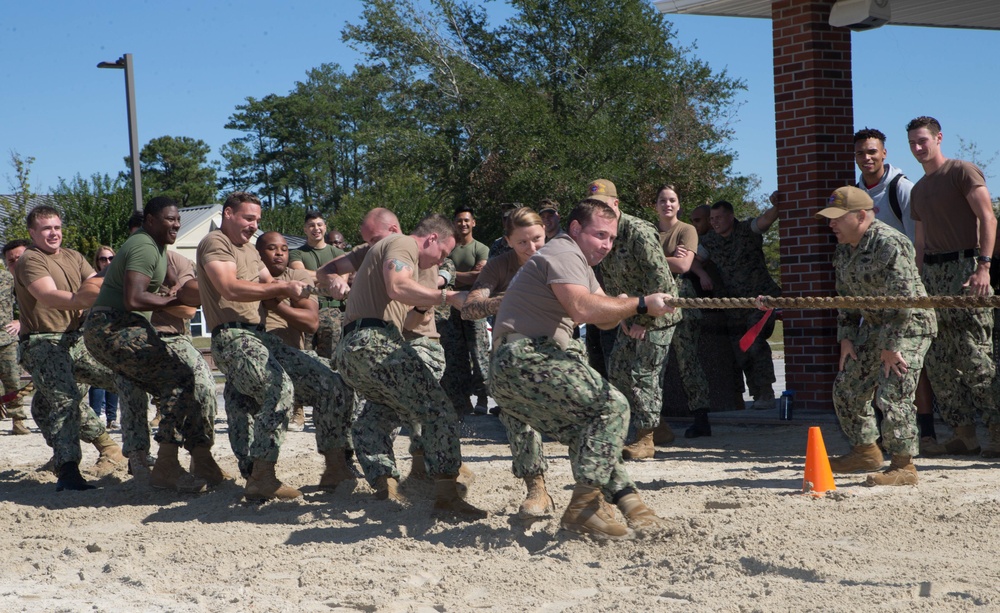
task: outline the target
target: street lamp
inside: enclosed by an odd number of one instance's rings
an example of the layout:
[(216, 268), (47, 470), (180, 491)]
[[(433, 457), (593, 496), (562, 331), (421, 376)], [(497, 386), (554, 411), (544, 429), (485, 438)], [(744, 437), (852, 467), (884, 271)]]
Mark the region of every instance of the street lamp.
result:
[(133, 182), (135, 210), (141, 212), (143, 208), (140, 170), (139, 165), (139, 153), (135, 104), (135, 94), (133, 76), (133, 67), (132, 54), (127, 53), (114, 62), (101, 62), (96, 66), (100, 68), (123, 69), (125, 75), (129, 138), (130, 142), (130, 158)]

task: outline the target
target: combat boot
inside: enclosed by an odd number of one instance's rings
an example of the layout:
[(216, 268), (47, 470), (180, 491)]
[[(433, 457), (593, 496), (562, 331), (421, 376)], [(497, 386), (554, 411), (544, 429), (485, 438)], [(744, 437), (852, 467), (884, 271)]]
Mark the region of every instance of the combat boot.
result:
[(423, 451), (415, 451), (412, 455), (411, 468), (406, 481), (414, 480), (415, 481), (430, 481), (430, 477), (426, 470), (425, 456)]
[(203, 480), (210, 486), (217, 486), (227, 480), (233, 479), (233, 477), (227, 473), (218, 465), (211, 452), (211, 447), (207, 445), (202, 445), (189, 449), (190, 457), (189, 472), (194, 476)]
[(325, 459), (325, 468), (320, 480), (319, 485), (320, 489), (329, 491), (334, 489), (342, 482), (355, 480), (353, 472), (349, 469), (343, 448), (336, 448), (322, 453)]
[(65, 490), (80, 491), (96, 489), (96, 487), (88, 483), (80, 473), (78, 463), (74, 462), (66, 462), (59, 467), (56, 488), (57, 492)]
[(571, 500), (561, 519), (560, 524), (564, 530), (599, 538), (620, 539), (628, 536), (628, 528), (615, 519), (612, 508), (605, 503), (600, 488), (579, 484), (575, 486)]
[(289, 425), (289, 430), (296, 431), (304, 431), (305, 422), (304, 407), (301, 405), (296, 405), (293, 410)]
[(866, 486), (884, 485), (889, 486), (916, 485), (918, 481), (917, 471), (912, 462), (912, 456), (894, 455), (893, 454), (890, 465), (885, 471), (873, 474), (868, 476), (865, 482)]
[(206, 481), (189, 473), (183, 469), (178, 460), (179, 445), (170, 443), (160, 443), (156, 460), (152, 468), (149, 483), (154, 489), (168, 489), (183, 493), (200, 493), (206, 490)]
[(853, 446), (850, 453), (829, 459), (831, 471), (835, 473), (848, 473), (878, 470), (883, 466), (884, 459), (881, 451), (875, 442), (870, 444)]
[(669, 425), (665, 420), (661, 420), (660, 424), (653, 430), (653, 444), (659, 446), (672, 444), (675, 440), (675, 435)]
[(30, 429), (26, 425), (24, 419), (13, 418), (12, 423), (11, 435), (27, 435), (31, 433)]
[(455, 519), (461, 521), (477, 521), (488, 517), (488, 512), (477, 508), (463, 500), (458, 491), (457, 476), (438, 476), (435, 480), (435, 500), (432, 510), (432, 516), (442, 519)]
[(709, 437), (712, 435), (710, 422), (709, 422), (707, 409), (698, 409), (693, 412), (694, 416), (694, 423), (686, 429), (684, 436), (687, 438)]
[(149, 483), (151, 476), (151, 466), (149, 460), (149, 456), (147, 451), (143, 450), (141, 451), (134, 451), (129, 454), (128, 459), (128, 473), (137, 481), (143, 483)]
[(988, 429), (989, 433), (989, 444), (983, 448), (981, 452), (981, 457), (985, 459), (995, 459), (1000, 458), (1000, 423), (995, 423), (990, 425)]
[(981, 450), (976, 433), (976, 425), (971, 425), (955, 426), (952, 437), (942, 444), (925, 447), (923, 451), (926, 456), (955, 455), (966, 456), (979, 454)]
[(118, 444), (105, 432), (96, 439), (92, 443), (99, 452), (99, 456), (94, 468), (94, 474), (100, 478), (111, 474), (118, 468), (123, 468), (127, 466), (127, 460), (123, 454)]
[(244, 496), (247, 500), (264, 501), (273, 499), (288, 500), (301, 497), (302, 493), (296, 489), (282, 484), (275, 474), (276, 463), (256, 458), (253, 462), (252, 472), (246, 483)]
[(468, 491), (471, 486), (476, 480), (476, 474), (469, 468), (467, 464), (463, 462), (459, 468), (459, 473), (456, 482), (456, 486), (459, 496), (463, 499), (467, 497)]
[(398, 491), (398, 480), (392, 476), (386, 475), (376, 478), (375, 489), (375, 498), (379, 500), (387, 500), (402, 505), (408, 504), (408, 500)]
[(554, 501), (548, 493), (546, 489), (543, 474), (530, 477), (523, 478), (527, 488), (527, 494), (525, 499), (521, 504), (518, 511), (518, 517), (521, 519), (534, 519), (551, 516), (554, 511)]
[(653, 441), (653, 429), (639, 429), (636, 434), (636, 441), (630, 445), (623, 447), (622, 457), (629, 460), (640, 460), (653, 458), (655, 454), (655, 449)]
[(633, 491), (622, 496), (617, 500), (616, 505), (625, 517), (628, 527), (638, 531), (663, 531), (668, 529), (669, 525), (666, 521), (659, 517), (642, 501), (637, 492)]

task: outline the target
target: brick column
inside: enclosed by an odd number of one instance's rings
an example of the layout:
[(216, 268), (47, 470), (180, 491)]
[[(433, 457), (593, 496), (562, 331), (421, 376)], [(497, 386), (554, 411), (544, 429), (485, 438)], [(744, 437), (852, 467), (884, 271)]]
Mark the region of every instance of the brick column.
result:
[[(778, 188), (784, 197), (779, 207), (782, 288), (785, 296), (830, 296), (835, 294), (832, 255), (836, 242), (827, 225), (813, 218), (825, 198), (837, 187), (854, 182), (853, 145), (853, 105), (851, 59), (851, 33), (847, 29), (830, 27), (827, 16), (835, 0), (773, 0), (772, 5)], [(836, 341), (836, 312), (816, 310), (788, 310), (784, 312), (786, 387), (796, 392), (796, 407), (832, 410), (831, 389), (838, 365), (839, 347)]]

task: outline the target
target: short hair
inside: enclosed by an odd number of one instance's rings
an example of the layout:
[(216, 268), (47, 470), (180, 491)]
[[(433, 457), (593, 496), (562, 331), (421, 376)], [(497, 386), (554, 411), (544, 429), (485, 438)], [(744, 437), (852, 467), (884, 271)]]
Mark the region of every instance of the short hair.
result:
[(135, 211), (129, 218), (127, 222), (127, 230), (131, 232), (136, 229), (141, 227), (144, 219), (144, 212), (140, 211)]
[(323, 214), (319, 210), (314, 209), (308, 210), (305, 214), (304, 219), (304, 223), (308, 223), (308, 222), (318, 218), (323, 219)]
[(115, 250), (111, 247), (107, 245), (100, 245), (95, 251), (92, 260), (92, 264), (95, 269), (99, 268), (98, 257), (102, 251), (110, 251), (115, 256)]
[(520, 207), (510, 212), (504, 219), (504, 236), (510, 236), (516, 228), (528, 227), (536, 225), (544, 227), (541, 217), (537, 212), (528, 207)]
[(163, 210), (170, 207), (178, 207), (177, 201), (167, 196), (158, 196), (148, 201), (145, 206), (142, 213), (142, 220), (145, 221), (146, 217), (160, 213)]
[(344, 237), (342, 232), (335, 228), (330, 228), (327, 232), (324, 237), (325, 242), (331, 243), (333, 242), (332, 238), (334, 234), (340, 234), (342, 238), (346, 241), (346, 237)]
[(592, 198), (588, 198), (578, 202), (571, 212), (568, 218), (567, 227), (576, 220), (583, 228), (590, 224), (595, 216), (616, 220), (618, 216), (614, 209), (603, 201)]
[(259, 206), (261, 205), (260, 199), (252, 193), (243, 191), (237, 191), (230, 194), (226, 199), (223, 205), (223, 211), (227, 208), (235, 210), (238, 210), (241, 205), (246, 202), (255, 204)]
[(61, 214), (56, 208), (46, 205), (38, 205), (29, 212), (26, 218), (26, 225), (29, 229), (33, 227), (36, 220), (40, 218), (55, 217), (59, 217), (61, 220)]
[(707, 204), (703, 204), (698, 206), (694, 208), (689, 212), (689, 216), (699, 212), (703, 214), (710, 214), (711, 207)]
[(261, 252), (264, 248), (267, 236), (274, 234), (280, 236), (284, 240), (287, 246), (287, 240), (284, 239), (284, 235), (279, 232), (275, 231), (269, 231), (263, 233), (256, 241), (256, 248), (258, 252)]
[(711, 207), (712, 210), (717, 210), (722, 209), (726, 211), (730, 214), (735, 214), (734, 208), (732, 204), (725, 200), (721, 200), (714, 203)]
[(941, 125), (935, 118), (928, 116), (919, 116), (908, 123), (906, 127), (906, 132), (922, 128), (926, 128), (934, 135), (941, 133)]
[(886, 137), (884, 133), (877, 129), (865, 127), (854, 134), (853, 139), (853, 144), (870, 139), (877, 139), (884, 145), (886, 141)]
[(11, 251), (17, 248), (22, 247), (26, 248), (30, 246), (31, 241), (24, 239), (13, 239), (4, 244), (2, 250), (2, 254), (4, 257)]
[(474, 220), (476, 217), (475, 212), (473, 208), (467, 205), (462, 205), (455, 208), (453, 213), (452, 218), (453, 219), (457, 217), (463, 213), (469, 213)]
[(426, 216), (416, 226), (412, 233), (415, 236), (424, 237), (433, 234), (437, 234), (439, 239), (454, 238), (455, 234), (453, 222), (440, 214), (435, 213)]

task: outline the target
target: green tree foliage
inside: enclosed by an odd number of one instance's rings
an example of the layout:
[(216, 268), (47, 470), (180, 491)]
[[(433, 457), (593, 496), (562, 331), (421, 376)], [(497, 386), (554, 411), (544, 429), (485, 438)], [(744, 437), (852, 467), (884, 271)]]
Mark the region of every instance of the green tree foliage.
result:
[(36, 159), (31, 156), (25, 157), (11, 150), (9, 162), (15, 173), (10, 185), (12, 189), (13, 199), (0, 197), (0, 207), (3, 211), (5, 217), (2, 236), (3, 243), (16, 239), (29, 237), (25, 221), (27, 216), (29, 203), (34, 196), (30, 183), (31, 166)]
[[(163, 195), (173, 198), (183, 206), (196, 206), (214, 203), (216, 199), (217, 187), (217, 169), (207, 161), (211, 148), (202, 140), (189, 137), (162, 136), (151, 140), (140, 151), (140, 170), (142, 177), (144, 200)], [(130, 161), (126, 157), (126, 165)]]
[(64, 245), (80, 252), (89, 258), (100, 245), (108, 245), (117, 249), (128, 236), (127, 223), (134, 209), (134, 201), (131, 184), (123, 172), (113, 179), (106, 174), (94, 174), (87, 180), (78, 175), (68, 181), (61, 178), (53, 193), (56, 205), (63, 213)]

